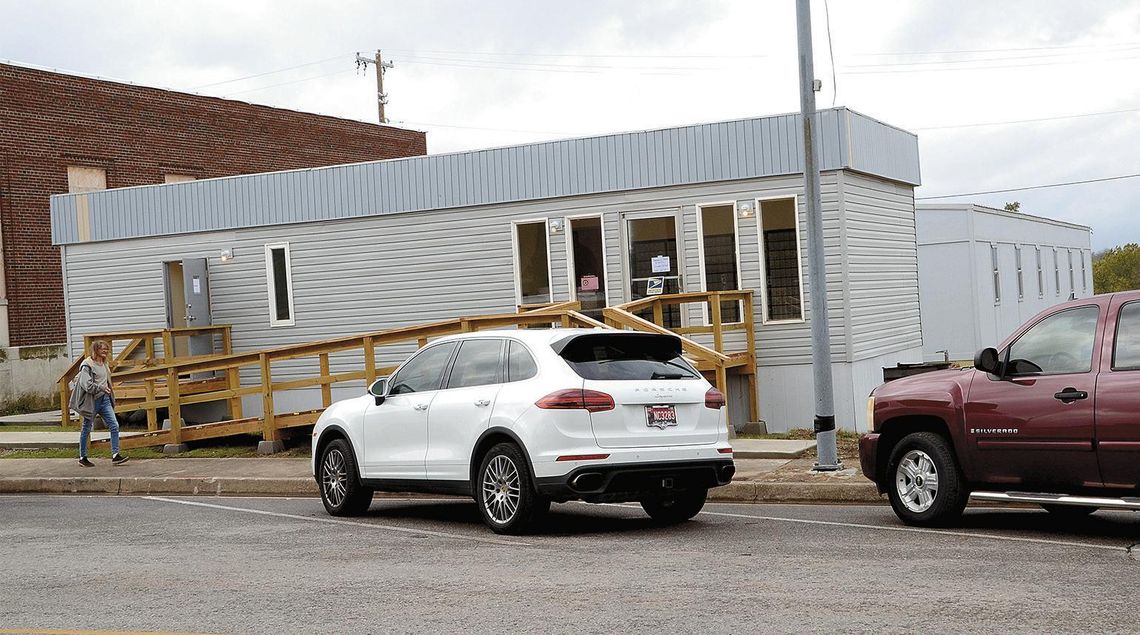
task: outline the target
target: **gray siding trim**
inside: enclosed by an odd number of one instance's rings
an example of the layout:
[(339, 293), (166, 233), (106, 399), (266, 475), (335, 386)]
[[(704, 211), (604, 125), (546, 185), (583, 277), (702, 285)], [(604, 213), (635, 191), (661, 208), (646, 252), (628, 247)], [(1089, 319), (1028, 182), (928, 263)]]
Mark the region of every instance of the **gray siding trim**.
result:
[[(84, 242), (158, 236), (507, 203), (795, 174), (802, 172), (803, 157), (800, 115), (783, 115), (430, 156), (103, 191), (88, 194), (91, 232)], [(817, 113), (822, 170), (849, 168), (905, 183), (918, 184), (917, 138), (912, 134), (840, 107)], [(52, 236), (54, 245), (80, 242), (76, 194), (52, 196)]]

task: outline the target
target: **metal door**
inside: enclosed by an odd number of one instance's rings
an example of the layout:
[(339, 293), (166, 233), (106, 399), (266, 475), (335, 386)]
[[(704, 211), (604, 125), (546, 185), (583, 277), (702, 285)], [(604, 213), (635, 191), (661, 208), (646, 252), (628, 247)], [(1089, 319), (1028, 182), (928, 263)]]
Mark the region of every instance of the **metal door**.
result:
[(966, 434), (980, 481), (1012, 487), (1023, 485), (1033, 487), (1045, 485), (1063, 488), (1098, 487), (1102, 483), (1095, 450), (1094, 403), (1098, 357), (1094, 344), (1097, 340), (1102, 307), (1093, 304), (1059, 311), (1040, 320), (1024, 331), (1000, 353), (1007, 361), (1007, 377), (1000, 379), (978, 371), (971, 384), (965, 410)]
[(1140, 393), (1137, 389), (1140, 384), (1140, 301), (1125, 302), (1120, 299), (1114, 299), (1105, 332), (1101, 358), (1101, 372), (1098, 378), (1095, 397), (1097, 450), (1102, 477), (1106, 487), (1133, 489), (1140, 483)]
[[(182, 264), (184, 291), (186, 303), (185, 322), (187, 327), (197, 327), (208, 326), (212, 324), (212, 318), (210, 310), (208, 269), (207, 260), (203, 258), (183, 259)], [(190, 356), (201, 355), (208, 355), (213, 353), (213, 338), (212, 334), (190, 336), (189, 341), (189, 352)]]
[[(682, 266), (678, 241), (678, 212), (623, 214), (625, 230), (625, 270), (629, 300), (637, 300), (653, 294), (669, 294), (682, 292), (683, 286)], [(666, 328), (677, 328), (682, 326), (681, 307), (674, 305), (666, 308), (663, 317)], [(661, 286), (651, 292), (650, 287), (653, 281), (662, 282)], [(646, 319), (652, 320), (651, 312)]]

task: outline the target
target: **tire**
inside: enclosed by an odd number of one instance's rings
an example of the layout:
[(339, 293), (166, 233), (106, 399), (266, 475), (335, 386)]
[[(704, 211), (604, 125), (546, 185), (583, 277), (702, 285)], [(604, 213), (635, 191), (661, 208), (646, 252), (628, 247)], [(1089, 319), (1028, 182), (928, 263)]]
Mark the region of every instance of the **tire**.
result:
[(1059, 505), (1049, 504), (1041, 504), (1042, 508), (1057, 518), (1064, 520), (1076, 520), (1084, 518), (1090, 515), (1098, 509), (1097, 507), (1089, 506)]
[(318, 465), (318, 482), (322, 503), (329, 514), (335, 516), (356, 516), (365, 513), (371, 505), (374, 490), (361, 486), (359, 479), (359, 473), (352, 448), (348, 441), (339, 438), (328, 443), (322, 451)]
[(930, 432), (920, 432), (907, 435), (894, 447), (888, 463), (886, 487), (891, 505), (897, 515), (905, 524), (919, 526), (946, 526), (958, 520), (968, 501), (970, 491), (958, 466), (951, 443), (943, 436)]
[(677, 524), (691, 519), (701, 511), (707, 499), (708, 489), (694, 489), (643, 498), (640, 502), (643, 509), (654, 521), (660, 524)]
[(537, 493), (528, 463), (518, 447), (510, 443), (501, 443), (494, 446), (482, 457), (473, 488), (478, 509), (486, 525), (494, 532), (500, 534), (519, 534), (528, 531), (537, 521), (549, 511), (550, 500)]

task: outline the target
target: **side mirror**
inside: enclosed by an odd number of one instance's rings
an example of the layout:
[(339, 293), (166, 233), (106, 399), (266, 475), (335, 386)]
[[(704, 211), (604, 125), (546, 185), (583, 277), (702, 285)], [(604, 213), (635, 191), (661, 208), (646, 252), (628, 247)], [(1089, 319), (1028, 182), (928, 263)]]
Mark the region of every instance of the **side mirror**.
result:
[(977, 352), (974, 358), (974, 367), (979, 370), (992, 374), (1000, 376), (1000, 365), (999, 356), (997, 350), (992, 348), (985, 348)]
[(385, 400), (388, 395), (389, 386), (388, 385), (388, 377), (383, 377), (375, 380), (369, 387), (368, 391), (375, 399), (376, 405), (381, 405)]

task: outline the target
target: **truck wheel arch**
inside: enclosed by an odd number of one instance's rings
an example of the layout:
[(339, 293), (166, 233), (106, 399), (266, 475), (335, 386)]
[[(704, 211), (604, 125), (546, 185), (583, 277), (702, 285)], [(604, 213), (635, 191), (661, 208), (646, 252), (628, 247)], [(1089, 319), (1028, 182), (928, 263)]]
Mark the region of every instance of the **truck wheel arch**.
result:
[[(887, 465), (895, 445), (907, 435), (917, 432), (932, 432), (946, 438), (956, 450), (956, 454), (960, 449), (949, 429), (949, 424), (943, 419), (934, 415), (906, 415), (884, 421), (879, 427), (880, 438), (876, 453), (875, 480), (882, 492), (887, 479)], [(962, 464), (960, 455), (958, 465)]]

